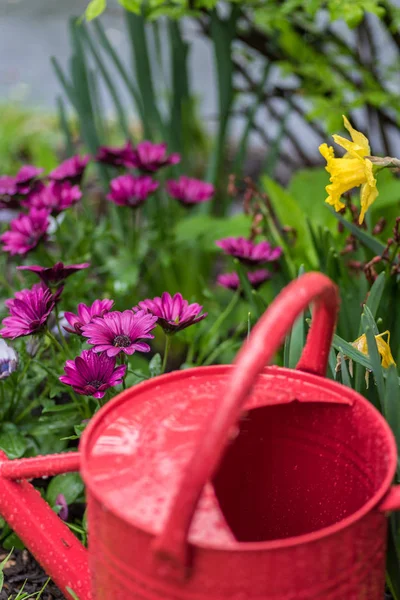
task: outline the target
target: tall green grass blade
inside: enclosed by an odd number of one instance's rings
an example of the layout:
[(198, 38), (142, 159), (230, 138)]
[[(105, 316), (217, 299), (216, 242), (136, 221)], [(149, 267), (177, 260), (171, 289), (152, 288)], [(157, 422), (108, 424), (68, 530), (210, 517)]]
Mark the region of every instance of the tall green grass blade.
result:
[(385, 273), (383, 272), (378, 275), (378, 276), (374, 282), (369, 293), (366, 303), (366, 306), (370, 309), (372, 317), (375, 318), (382, 296), (384, 290), (385, 284)]
[(171, 56), (172, 76), (172, 94), (170, 112), (170, 121), (169, 125), (170, 131), (170, 143), (174, 151), (181, 151), (183, 147), (183, 123), (182, 118), (190, 103), (190, 98), (188, 72), (187, 59), (188, 59), (189, 45), (183, 40), (178, 22), (173, 21), (169, 21), (169, 35)]
[(390, 426), (395, 437), (398, 449), (400, 449), (400, 390), (398, 374), (395, 365), (390, 365), (387, 371), (384, 405), (384, 415)]
[(56, 76), (71, 104), (76, 108), (76, 102), (75, 91), (72, 83), (68, 80), (63, 71), (56, 58), (54, 56), (50, 59), (53, 66)]
[(72, 156), (74, 153), (74, 146), (72, 136), (68, 122), (64, 102), (62, 97), (58, 96), (57, 99), (58, 116), (60, 125), (65, 137), (65, 150), (68, 157)]
[(343, 384), (352, 389), (352, 385), (347, 365), (344, 355), (343, 351), (339, 349), (340, 363), (340, 370)]
[(377, 346), (372, 324), (368, 316), (365, 313), (362, 317), (363, 328), (366, 336), (368, 351), (368, 353), (372, 367), (372, 369), (377, 387), (378, 394), (380, 405), (380, 411), (384, 403), (385, 389), (384, 384), (384, 380), (380, 357)]
[(338, 351), (342, 350), (347, 357), (357, 363), (370, 370), (372, 369), (372, 365), (370, 359), (365, 355), (359, 351), (349, 343), (335, 333), (333, 340), (333, 347)]
[(262, 76), (258, 88), (255, 93), (255, 97), (252, 105), (248, 113), (246, 122), (236, 155), (236, 157), (233, 168), (233, 172), (239, 177), (243, 175), (243, 167), (245, 162), (248, 146), (249, 137), (254, 124), (256, 115), (264, 96), (264, 89), (270, 73), (272, 64), (271, 63), (267, 63)]
[(164, 137), (165, 129), (157, 105), (156, 97), (154, 89), (152, 72), (150, 62), (148, 46), (145, 28), (145, 21), (143, 17), (126, 11), (125, 16), (131, 46), (134, 70), (140, 93), (143, 109), (143, 124), (145, 136), (156, 140), (160, 135)]
[(246, 273), (241, 263), (236, 259), (234, 259), (235, 268), (238, 275), (243, 292), (250, 305), (252, 306), (254, 314), (257, 320), (261, 316), (262, 310), (260, 310), (258, 305), (253, 294), (253, 290), (249, 281)]
[(331, 346), (330, 350), (328, 362), (329, 368), (331, 372), (332, 377), (335, 381), (337, 379), (336, 366), (336, 356), (333, 348)]
[(292, 111), (291, 105), (288, 105), (285, 112), (282, 117), (278, 131), (274, 139), (271, 144), (268, 152), (265, 166), (264, 171), (265, 174), (272, 177), (274, 174), (278, 161), (279, 161), (281, 145), (285, 138), (286, 127), (288, 119)]
[(100, 43), (119, 73), (134, 101), (136, 109), (143, 122), (144, 118), (144, 113), (142, 101), (140, 95), (134, 85), (131, 77), (128, 73), (118, 55), (109, 41), (106, 35), (100, 20), (95, 20), (93, 25)]
[[(218, 101), (219, 125), (214, 147), (209, 162), (209, 166), (206, 179), (215, 185), (218, 180), (223, 161), (228, 124), (233, 98), (233, 64), (231, 50), (233, 36), (236, 29), (236, 23), (239, 13), (238, 8), (233, 5), (229, 18), (224, 20), (219, 18), (216, 10), (212, 11), (210, 16), (211, 28), (211, 36), (213, 44), (217, 79)], [(221, 198), (215, 198), (215, 210), (218, 205), (224, 209)]]
[[(299, 360), (304, 346), (305, 340), (305, 313), (301, 313), (301, 314), (296, 320), (294, 324), (291, 329), (290, 336), (290, 344), (289, 349), (288, 364), (289, 368), (295, 368)], [(300, 277), (305, 273), (304, 265), (301, 265), (299, 269), (298, 277)]]
[(89, 49), (93, 57), (114, 104), (115, 110), (122, 133), (125, 138), (129, 138), (129, 126), (121, 101), (120, 101), (116, 85), (112, 80), (103, 60), (90, 35), (87, 29), (84, 25), (81, 25), (82, 38)]
[(335, 212), (331, 206), (326, 207), (329, 209), (336, 219), (346, 227), (361, 243), (372, 251), (374, 255), (381, 256), (385, 249), (385, 245), (381, 242), (356, 226), (356, 225), (350, 222), (343, 218), (340, 214)]

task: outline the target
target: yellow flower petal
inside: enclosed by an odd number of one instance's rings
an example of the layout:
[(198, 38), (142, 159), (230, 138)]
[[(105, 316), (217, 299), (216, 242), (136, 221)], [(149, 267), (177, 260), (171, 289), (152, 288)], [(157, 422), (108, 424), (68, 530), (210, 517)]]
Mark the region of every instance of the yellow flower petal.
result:
[[(395, 365), (396, 364), (391, 353), (390, 346), (390, 331), (386, 331), (381, 334), (375, 336), (378, 351), (381, 357), (381, 363), (384, 368), (388, 368), (391, 364)], [(368, 349), (366, 335), (364, 334), (350, 344), (358, 350), (363, 354), (368, 356)], [(384, 336), (387, 336), (387, 341), (383, 340)]]
[(376, 185), (373, 187), (367, 183), (366, 183), (361, 186), (361, 193), (360, 198), (361, 206), (361, 210), (359, 218), (359, 223), (362, 224), (364, 220), (365, 214), (368, 209), (373, 203), (376, 199), (379, 193), (376, 187)]
[(341, 115), (343, 116), (344, 125), (348, 132), (349, 132), (352, 139), (355, 144), (356, 144), (365, 151), (364, 156), (369, 156), (371, 153), (369, 142), (367, 137), (363, 134), (354, 129), (345, 115)]

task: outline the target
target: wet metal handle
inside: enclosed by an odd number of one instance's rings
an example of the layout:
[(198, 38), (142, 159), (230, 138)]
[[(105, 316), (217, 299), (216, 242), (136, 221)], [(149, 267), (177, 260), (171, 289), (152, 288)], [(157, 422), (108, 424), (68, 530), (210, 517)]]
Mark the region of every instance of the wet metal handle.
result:
[(304, 349), (297, 368), (320, 376), (325, 376), (339, 305), (338, 289), (330, 279), (320, 273), (309, 273), (294, 281), (285, 288), (270, 306), (255, 326), (248, 341), (243, 346), (235, 360), (235, 366), (224, 397), (211, 417), (207, 422), (195, 453), (184, 472), (179, 490), (175, 499), (164, 529), (153, 545), (158, 558), (165, 558), (180, 571), (185, 570), (187, 550), (187, 538), (190, 525), (204, 485), (213, 475), (228, 442), (230, 432), (239, 418), (241, 410), (258, 376), (271, 360), (298, 317), (312, 303), (314, 307), (311, 326)]

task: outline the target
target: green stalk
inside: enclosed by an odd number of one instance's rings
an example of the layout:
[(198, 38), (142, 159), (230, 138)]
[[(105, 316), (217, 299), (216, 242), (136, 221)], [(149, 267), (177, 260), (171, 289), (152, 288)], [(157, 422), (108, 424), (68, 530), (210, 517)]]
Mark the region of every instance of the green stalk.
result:
[(167, 365), (168, 356), (171, 342), (171, 335), (165, 334), (165, 343), (163, 360), (162, 364), (161, 373), (162, 375), (164, 373)]

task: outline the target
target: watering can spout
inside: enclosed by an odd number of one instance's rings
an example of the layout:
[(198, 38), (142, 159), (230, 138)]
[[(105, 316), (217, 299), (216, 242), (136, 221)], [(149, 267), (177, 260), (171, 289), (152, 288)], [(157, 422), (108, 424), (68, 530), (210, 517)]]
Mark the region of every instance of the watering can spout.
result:
[(0, 498), (0, 513), (68, 599), (92, 600), (87, 551), (75, 536), (43, 499), (40, 494), (25, 478), (41, 477), (79, 469), (79, 454), (75, 453), (9, 461), (6, 455), (0, 451), (0, 484), (2, 491)]

